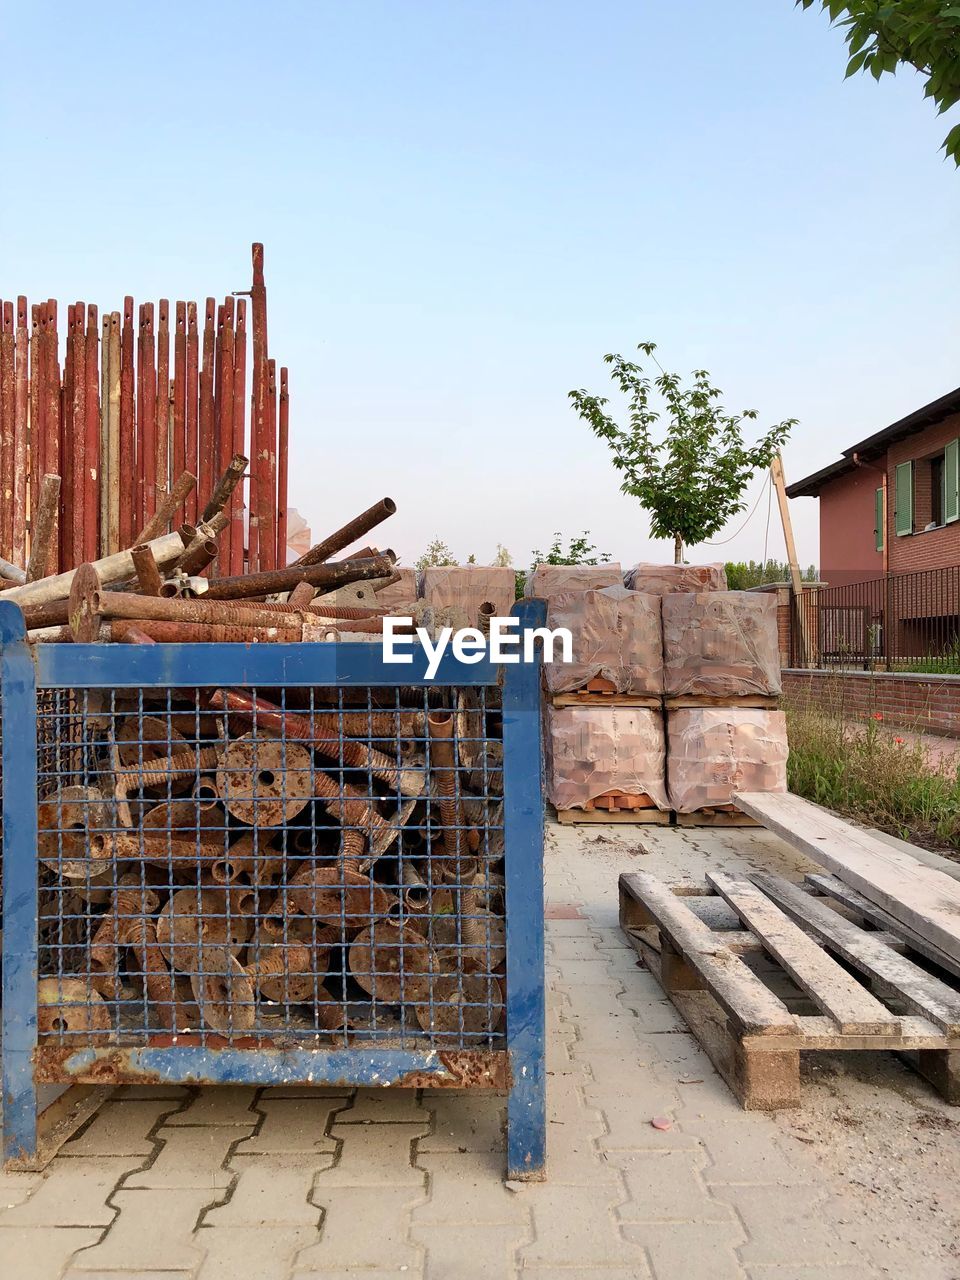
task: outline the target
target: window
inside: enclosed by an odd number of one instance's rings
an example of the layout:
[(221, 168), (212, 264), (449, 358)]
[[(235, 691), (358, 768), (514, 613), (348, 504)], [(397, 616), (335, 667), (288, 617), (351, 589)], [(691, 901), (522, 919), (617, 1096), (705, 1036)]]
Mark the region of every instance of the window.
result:
[(905, 536), (913, 533), (913, 462), (907, 462), (896, 466), (895, 471), (895, 504), (894, 517), (895, 529), (897, 536)]
[(944, 453), (929, 459), (930, 483), (930, 523), (938, 527), (944, 524), (945, 490), (945, 462)]
[(880, 486), (875, 492), (875, 549), (879, 552), (883, 550), (885, 541), (885, 514), (884, 491)]

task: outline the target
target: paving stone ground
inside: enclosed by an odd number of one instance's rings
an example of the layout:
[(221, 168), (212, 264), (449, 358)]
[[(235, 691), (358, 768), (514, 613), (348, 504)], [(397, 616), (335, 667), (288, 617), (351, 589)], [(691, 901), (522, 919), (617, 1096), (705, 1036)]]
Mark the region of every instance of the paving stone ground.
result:
[[(504, 1099), (474, 1093), (269, 1089), (121, 1089), (42, 1175), (0, 1175), (0, 1275), (21, 1280), (334, 1280), (343, 1277), (467, 1280), (834, 1280), (908, 1275), (914, 1280), (956, 1280), (956, 1121), (925, 1086), (881, 1063), (874, 1078), (823, 1070), (805, 1086), (805, 1109), (788, 1117), (743, 1113), (617, 928), (617, 872), (642, 865), (667, 879), (700, 881), (706, 868), (802, 870), (783, 843), (760, 831), (548, 828), (548, 1182), (511, 1188), (503, 1184)], [(843, 1142), (830, 1136), (843, 1112)], [(886, 1167), (899, 1164), (905, 1176), (898, 1182)]]

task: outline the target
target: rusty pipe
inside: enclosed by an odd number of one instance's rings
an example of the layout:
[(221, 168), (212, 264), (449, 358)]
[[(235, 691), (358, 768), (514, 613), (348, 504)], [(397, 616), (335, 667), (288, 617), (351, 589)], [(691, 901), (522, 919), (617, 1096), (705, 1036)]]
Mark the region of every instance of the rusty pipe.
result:
[[(273, 627), (303, 628), (306, 624), (321, 629), (316, 619), (294, 612), (275, 612), (256, 605), (207, 600), (206, 596), (198, 599), (170, 599), (107, 591), (99, 593), (99, 612), (101, 617), (111, 619), (257, 625)], [(28, 628), (62, 624), (69, 620), (69, 601), (54, 600), (47, 603), (26, 606), (23, 611)], [(14, 596), (19, 587), (5, 595)]]
[[(24, 608), (46, 602), (65, 601), (69, 596), (76, 570), (66, 572), (29, 582), (4, 593), (3, 598), (11, 600)], [(92, 563), (103, 585), (119, 583), (136, 577), (130, 550), (125, 550)], [(161, 570), (182, 555), (184, 547), (179, 534), (175, 533), (150, 541), (149, 545)]]
[(241, 452), (233, 456), (202, 511), (201, 522), (208, 522), (216, 515), (224, 511), (235, 490), (244, 477), (248, 460)]
[(465, 840), (468, 848), (475, 850), (479, 847), (479, 835), (474, 828), (466, 829), (461, 800), (456, 780), (457, 766), (453, 737), (454, 729), (454, 718), (451, 712), (434, 711), (427, 714), (427, 728), (430, 741), (431, 764), (436, 766), (437, 786), (440, 796), (440, 808), (443, 827), (443, 843), (447, 854), (459, 867), (461, 856), (461, 846)]
[(313, 547), (296, 561), (297, 566), (312, 565), (322, 563), (337, 552), (349, 546), (396, 512), (396, 503), (386, 496), (324, 540)]
[(155, 597), (160, 595), (162, 580), (151, 546), (144, 544), (140, 544), (131, 549), (131, 556), (137, 576), (138, 585), (141, 593)]
[(303, 581), (330, 589), (340, 585), (382, 576), (391, 571), (392, 563), (384, 557), (372, 557), (364, 560), (344, 561), (332, 565), (316, 564), (269, 571), (219, 579), (207, 594), (213, 599), (236, 599), (262, 594), (272, 594), (290, 590)]
[(212, 538), (197, 537), (188, 547), (178, 563), (178, 568), (187, 576), (199, 574), (217, 557), (219, 549), (216, 540)]
[(138, 543), (146, 542), (162, 535), (176, 514), (184, 504), (197, 483), (196, 476), (184, 470), (171, 488), (160, 500), (153, 515), (143, 528), (137, 540)]
[(31, 544), (30, 555), (26, 571), (26, 583), (41, 581), (46, 577), (51, 558), (55, 536), (61, 481), (59, 475), (48, 474), (43, 476), (39, 500), (32, 514), (31, 525)]
[(135, 623), (128, 620), (116, 620), (111, 627), (111, 639), (123, 642), (132, 631), (137, 631), (156, 642), (166, 643), (303, 643), (303, 628), (285, 628), (270, 626), (227, 625), (221, 624), (147, 620)]
[(290, 593), (287, 600), (288, 607), (300, 609), (308, 607), (316, 594), (316, 588), (308, 582), (300, 581)]

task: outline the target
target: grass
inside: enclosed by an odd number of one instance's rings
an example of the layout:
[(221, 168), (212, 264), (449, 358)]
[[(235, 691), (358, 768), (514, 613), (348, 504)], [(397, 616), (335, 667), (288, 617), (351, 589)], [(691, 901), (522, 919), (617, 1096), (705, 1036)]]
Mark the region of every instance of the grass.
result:
[(842, 693), (825, 705), (786, 704), (789, 743), (788, 778), (790, 789), (797, 794), (857, 820), (927, 848), (935, 848), (960, 861), (960, 756), (950, 761), (932, 761), (918, 738), (905, 738), (885, 725), (879, 712), (858, 723), (845, 716)]

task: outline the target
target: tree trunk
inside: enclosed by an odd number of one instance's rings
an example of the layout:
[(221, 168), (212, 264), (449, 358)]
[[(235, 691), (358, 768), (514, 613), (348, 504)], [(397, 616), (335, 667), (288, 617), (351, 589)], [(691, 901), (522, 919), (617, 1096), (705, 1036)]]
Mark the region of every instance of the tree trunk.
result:
[(683, 544), (681, 535), (675, 533), (675, 564), (679, 565), (683, 563)]

